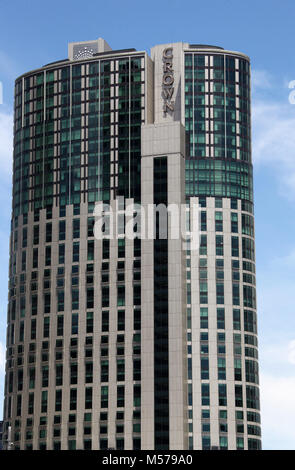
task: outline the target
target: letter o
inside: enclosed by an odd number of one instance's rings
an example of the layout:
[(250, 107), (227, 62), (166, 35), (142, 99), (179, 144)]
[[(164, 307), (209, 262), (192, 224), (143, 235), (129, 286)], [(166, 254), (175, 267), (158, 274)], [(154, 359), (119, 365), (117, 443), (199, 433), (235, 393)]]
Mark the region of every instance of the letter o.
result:
[(172, 86), (174, 82), (174, 78), (172, 74), (164, 74), (163, 77), (163, 85), (168, 86)]

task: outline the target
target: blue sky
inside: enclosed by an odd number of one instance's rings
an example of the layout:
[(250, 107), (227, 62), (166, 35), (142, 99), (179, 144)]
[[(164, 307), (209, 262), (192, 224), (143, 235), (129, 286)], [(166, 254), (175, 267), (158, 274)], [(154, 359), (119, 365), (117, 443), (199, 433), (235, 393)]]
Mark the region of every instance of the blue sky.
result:
[(263, 449), (295, 449), (295, 294), (295, 106), (289, 102), (289, 82), (295, 79), (294, 30), (295, 0), (246, 0), (212, 0), (208, 2), (193, 0), (151, 0), (144, 2), (131, 0), (87, 1), (52, 0), (46, 3), (34, 0), (0, 0), (0, 80), (3, 85), (3, 102), (0, 106), (0, 260), (0, 418), (2, 414), (2, 396), (4, 377), (4, 351), (6, 322), (8, 258), (10, 218), (13, 86), (16, 76), (55, 60), (67, 58), (67, 42), (90, 40), (103, 37), (113, 49), (134, 47), (138, 50), (149, 50), (155, 44), (182, 41), (192, 43), (212, 44), (243, 52), (250, 56), (252, 65), (252, 120), (256, 231), (257, 280), (263, 444)]

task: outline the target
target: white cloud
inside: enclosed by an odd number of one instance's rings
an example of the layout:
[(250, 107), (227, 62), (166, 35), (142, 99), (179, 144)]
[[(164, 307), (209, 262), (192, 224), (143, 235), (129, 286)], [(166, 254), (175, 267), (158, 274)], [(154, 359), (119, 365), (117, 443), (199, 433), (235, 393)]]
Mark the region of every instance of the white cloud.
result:
[(295, 106), (289, 104), (287, 95), (285, 103), (273, 102), (262, 100), (257, 101), (253, 99), (252, 116), (253, 148), (253, 159), (256, 166), (264, 165), (275, 170), (280, 184), (280, 190), (283, 195), (289, 198), (295, 198)]
[(290, 364), (294, 364), (295, 366), (295, 340), (293, 340), (289, 342), (288, 347), (288, 360)]
[(252, 92), (256, 93), (256, 90), (261, 89), (267, 89), (271, 88), (272, 84), (272, 77), (270, 73), (265, 70), (261, 70), (253, 69), (252, 68), (251, 77)]
[(295, 377), (281, 377), (277, 375), (272, 375), (260, 374), (261, 384), (260, 388), (261, 392), (262, 429), (262, 445), (265, 439), (268, 443), (267, 448), (273, 450), (295, 450), (295, 429), (294, 425), (295, 419)]

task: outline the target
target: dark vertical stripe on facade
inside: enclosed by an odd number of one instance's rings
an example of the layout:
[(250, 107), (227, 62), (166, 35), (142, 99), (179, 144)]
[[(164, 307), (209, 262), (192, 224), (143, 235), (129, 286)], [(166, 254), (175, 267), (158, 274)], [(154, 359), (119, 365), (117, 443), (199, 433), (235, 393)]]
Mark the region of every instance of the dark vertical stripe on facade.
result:
[[(156, 223), (156, 237), (154, 241), (154, 416), (155, 450), (165, 449), (169, 449), (169, 365), (168, 358), (169, 354), (168, 343), (168, 238), (159, 239), (159, 220), (157, 216)], [(163, 204), (167, 205), (167, 157), (154, 158), (154, 205)]]

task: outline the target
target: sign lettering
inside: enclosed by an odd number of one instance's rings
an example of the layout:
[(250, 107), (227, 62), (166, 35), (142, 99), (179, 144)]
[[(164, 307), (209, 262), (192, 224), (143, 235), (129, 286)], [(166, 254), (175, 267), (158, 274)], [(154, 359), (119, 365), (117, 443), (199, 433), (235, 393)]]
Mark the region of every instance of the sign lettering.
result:
[(170, 47), (163, 50), (163, 66), (162, 89), (162, 96), (164, 101), (163, 108), (165, 117), (168, 111), (174, 112), (175, 103), (172, 99), (174, 92), (174, 81), (173, 58), (173, 49), (174, 48)]

